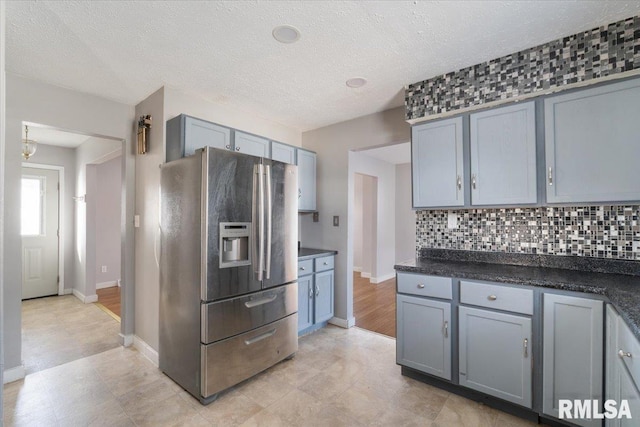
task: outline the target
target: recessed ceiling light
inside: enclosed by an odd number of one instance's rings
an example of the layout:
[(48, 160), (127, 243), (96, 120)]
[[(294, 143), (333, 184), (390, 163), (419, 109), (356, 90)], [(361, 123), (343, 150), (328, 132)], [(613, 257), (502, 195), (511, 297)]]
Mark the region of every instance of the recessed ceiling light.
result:
[(282, 25), (274, 28), (272, 32), (273, 37), (278, 41), (282, 43), (294, 43), (300, 39), (300, 31), (296, 28), (292, 26), (288, 25)]
[(351, 78), (346, 81), (346, 85), (351, 88), (359, 88), (363, 86), (367, 83), (366, 79), (362, 77), (353, 77), (355, 78)]

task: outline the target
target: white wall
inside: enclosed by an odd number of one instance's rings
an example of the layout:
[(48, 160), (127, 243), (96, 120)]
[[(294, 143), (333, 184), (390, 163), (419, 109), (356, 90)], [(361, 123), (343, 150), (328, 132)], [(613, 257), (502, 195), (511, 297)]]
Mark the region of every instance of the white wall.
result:
[[(366, 155), (360, 152), (350, 152), (349, 157), (349, 169), (351, 175), (360, 174), (364, 175), (363, 180), (363, 260), (365, 273), (370, 273), (370, 281), (375, 284), (394, 277), (395, 272), (393, 267), (395, 264), (395, 196), (396, 186), (395, 165)], [(355, 211), (353, 205), (351, 209)]]
[(396, 165), (396, 188), (395, 195), (396, 217), (396, 223), (395, 230), (396, 238), (395, 259), (397, 263), (416, 258), (416, 215), (412, 207), (411, 163)]
[[(20, 141), (22, 133), (22, 121), (33, 122), (89, 135), (103, 135), (131, 141), (133, 107), (94, 96), (81, 93), (13, 75), (7, 73), (6, 90), (6, 139), (12, 141)], [(20, 181), (22, 157), (19, 143), (5, 145), (4, 190), (5, 194), (4, 217), (4, 228), (3, 279), (5, 284), (3, 297), (5, 366), (6, 370), (21, 366), (21, 273), (22, 269), (20, 227)], [(131, 174), (134, 170), (134, 156), (129, 150), (123, 160), (126, 164), (125, 170)], [(134, 255), (127, 248), (127, 253), (123, 253), (123, 259), (132, 260)], [(125, 317), (122, 326), (123, 330), (130, 328)], [(130, 212), (133, 207), (125, 206)], [(129, 241), (131, 247), (133, 242)]]
[(354, 271), (363, 272), (363, 223), (364, 220), (363, 215), (363, 175), (357, 173), (354, 178), (354, 231), (353, 250), (354, 248), (353, 265)]
[(37, 150), (36, 154), (28, 163), (34, 163), (64, 167), (64, 200), (60, 201), (63, 206), (64, 218), (60, 219), (63, 221), (63, 234), (59, 237), (64, 248), (64, 287), (65, 291), (69, 291), (74, 288), (75, 276), (75, 204), (73, 200), (75, 193), (76, 180), (75, 149), (71, 148), (39, 144)]
[[(5, 166), (4, 162), (5, 150), (5, 81), (5, 35), (6, 21), (5, 16), (6, 5), (5, 1), (0, 1), (0, 272), (4, 271), (3, 267), (4, 257), (4, 184)], [(3, 315), (0, 314), (0, 419), (3, 419), (3, 388), (1, 386), (4, 382), (4, 324)], [(0, 310), (4, 310), (4, 303), (3, 299), (4, 291), (4, 275), (0, 273)]]
[[(400, 107), (302, 133), (302, 146), (316, 152), (318, 156), (317, 179), (317, 206), (320, 213), (320, 221), (314, 224), (310, 216), (301, 216), (302, 223), (302, 241), (304, 246), (334, 249), (340, 251), (336, 257), (335, 296), (335, 315), (341, 324), (353, 324), (353, 292), (351, 268), (353, 264), (353, 248), (349, 247), (348, 241), (353, 239), (353, 218), (348, 218), (348, 206), (352, 198), (354, 183), (353, 174), (349, 175), (349, 150), (374, 147), (410, 141), (410, 127), (404, 120), (404, 108)], [(333, 227), (331, 218), (335, 215), (340, 216), (340, 227)]]
[[(120, 214), (121, 210), (121, 190), (122, 186), (121, 155), (96, 166), (97, 189), (96, 198), (96, 214), (95, 218), (96, 230), (96, 284), (116, 282), (120, 279), (120, 250), (121, 240), (119, 231), (121, 224)], [(102, 266), (107, 266), (107, 273), (102, 273)]]

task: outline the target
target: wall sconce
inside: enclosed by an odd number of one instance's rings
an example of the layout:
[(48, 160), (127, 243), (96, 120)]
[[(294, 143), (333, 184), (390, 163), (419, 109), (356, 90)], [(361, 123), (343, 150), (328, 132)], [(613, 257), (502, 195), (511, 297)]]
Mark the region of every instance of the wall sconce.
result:
[(148, 150), (147, 132), (151, 129), (152, 119), (151, 115), (142, 115), (138, 121), (137, 142), (137, 150), (138, 154), (146, 154)]
[(25, 136), (22, 140), (22, 155), (25, 160), (29, 160), (30, 157), (34, 155), (37, 149), (37, 141), (28, 139), (28, 132), (29, 130), (27, 125), (25, 125)]

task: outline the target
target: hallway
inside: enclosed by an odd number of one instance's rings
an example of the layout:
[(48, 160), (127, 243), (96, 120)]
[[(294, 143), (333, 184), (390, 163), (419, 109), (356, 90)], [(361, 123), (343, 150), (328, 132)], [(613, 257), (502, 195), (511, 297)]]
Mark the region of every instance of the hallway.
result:
[(354, 296), (354, 315), (356, 319), (356, 326), (394, 338), (396, 337), (396, 282), (395, 278), (376, 284), (371, 284), (368, 278), (362, 278), (360, 273), (354, 272), (353, 284)]

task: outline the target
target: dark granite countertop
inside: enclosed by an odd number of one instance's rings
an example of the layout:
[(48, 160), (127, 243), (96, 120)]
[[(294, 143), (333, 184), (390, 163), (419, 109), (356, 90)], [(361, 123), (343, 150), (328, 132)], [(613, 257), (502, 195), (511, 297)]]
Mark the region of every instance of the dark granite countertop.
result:
[(626, 321), (636, 337), (640, 340), (640, 262), (636, 261), (614, 260), (565, 256), (486, 253), (470, 251), (444, 250), (430, 250), (422, 250), (420, 258), (395, 265), (396, 270), (463, 279), (481, 280), (519, 285), (523, 285), (590, 293), (606, 296)]
[(300, 248), (298, 251), (298, 261), (304, 260), (311, 259), (323, 256), (337, 255), (335, 254), (339, 253), (335, 250), (316, 249), (310, 248)]

